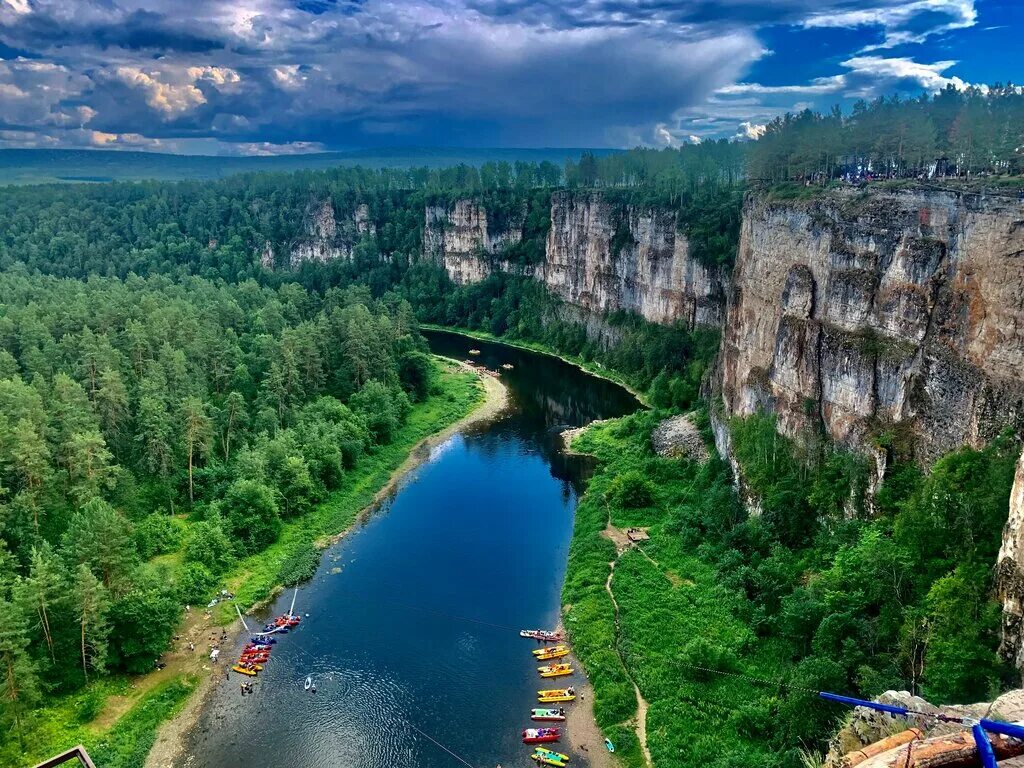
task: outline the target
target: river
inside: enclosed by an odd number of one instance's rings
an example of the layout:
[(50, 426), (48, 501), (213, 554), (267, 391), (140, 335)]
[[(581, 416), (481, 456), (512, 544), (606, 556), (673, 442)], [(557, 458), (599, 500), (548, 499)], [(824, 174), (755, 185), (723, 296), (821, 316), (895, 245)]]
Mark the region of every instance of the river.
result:
[[(509, 390), (509, 407), (495, 419), (468, 427), (432, 451), (431, 457), (406, 477), (357, 530), (326, 551), (317, 575), (298, 590), (295, 613), (308, 614), (298, 629), (280, 639), (251, 696), (242, 696), (236, 674), (213, 691), (187, 741), (183, 764), (192, 768), (268, 767), (319, 768), (448, 768), (461, 763), (437, 743), (477, 768), (531, 766), (530, 749), (519, 740), (540, 687), (563, 687), (579, 677), (540, 682), (530, 652), (537, 645), (518, 636), (518, 628), (556, 626), (576, 502), (587, 472), (586, 460), (563, 455), (558, 430), (635, 411), (639, 403), (621, 388), (550, 357), (448, 333), (427, 332), (431, 348), (438, 354), (465, 360), (471, 347), (483, 352), (476, 360), (492, 369), (511, 362), (502, 378)], [(293, 595), (289, 590), (266, 615), (286, 612)], [(317, 682), (315, 695), (302, 689), (307, 674)], [(571, 753), (571, 732), (557, 749)], [(585, 765), (584, 755), (573, 755), (572, 765)]]

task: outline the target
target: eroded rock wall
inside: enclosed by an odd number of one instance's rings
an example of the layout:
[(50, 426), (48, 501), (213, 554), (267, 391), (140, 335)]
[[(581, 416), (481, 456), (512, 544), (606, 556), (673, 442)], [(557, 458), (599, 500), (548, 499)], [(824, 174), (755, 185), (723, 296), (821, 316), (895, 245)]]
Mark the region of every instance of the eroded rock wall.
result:
[(1010, 498), (1008, 518), (1003, 531), (1003, 537), (997, 560), (996, 586), (1003, 609), (1000, 654), (1020, 670), (1024, 670), (1024, 453), (1018, 462)]
[(719, 326), (724, 314), (723, 278), (719, 270), (706, 267), (691, 257), (687, 240), (677, 229), (677, 216), (673, 210), (610, 204), (601, 193), (579, 194), (564, 192), (552, 196), (551, 227), (547, 241), (545, 260), (537, 269), (536, 276), (565, 301), (597, 314), (623, 310), (637, 313), (652, 322), (665, 324), (681, 321), (689, 325)]
[(748, 415), (761, 408), (775, 412), (781, 432), (797, 437), (821, 425), (836, 442), (858, 448), (868, 448), (872, 436), (900, 423), (907, 430), (919, 458), (926, 462), (962, 445), (982, 446), (1009, 423), (1020, 427), (1024, 405), (1024, 209), (1015, 198), (965, 195), (936, 191), (851, 190), (831, 192), (810, 202), (772, 202), (754, 194), (745, 205), (737, 263), (733, 273), (722, 344), (722, 392), (727, 415)]
[(489, 231), (486, 209), (474, 201), (462, 200), (449, 207), (428, 207), (425, 218), (424, 254), (442, 264), (450, 278), (457, 284), (479, 282), (496, 270), (528, 275), (540, 281), (568, 304), (596, 317), (620, 310), (634, 312), (652, 322), (665, 324), (681, 321), (689, 325), (720, 326), (725, 311), (724, 277), (720, 269), (706, 267), (691, 257), (687, 240), (678, 230), (676, 211), (622, 205), (609, 202), (603, 194), (559, 192), (551, 197), (551, 226), (545, 246), (545, 261), (532, 267), (513, 264), (501, 258), (502, 250), (522, 238), (521, 219), (499, 234)]
[[(289, 255), (289, 267), (296, 269), (306, 262), (324, 264), (339, 259), (350, 259), (356, 244), (362, 236), (375, 236), (376, 229), (367, 204), (359, 204), (339, 222), (333, 203), (328, 199), (312, 204), (308, 209), (303, 221), (301, 234), (292, 245)], [(262, 264), (267, 265), (267, 252), (263, 251)], [(273, 260), (272, 250), (269, 259)]]
[(460, 285), (482, 281), (496, 268), (510, 268), (496, 262), (502, 249), (520, 241), (522, 234), (522, 220), (514, 221), (512, 225), (499, 232), (494, 232), (488, 225), (487, 210), (481, 205), (471, 200), (459, 200), (452, 206), (430, 206), (426, 208), (423, 241), (424, 254), (442, 264), (451, 280)]

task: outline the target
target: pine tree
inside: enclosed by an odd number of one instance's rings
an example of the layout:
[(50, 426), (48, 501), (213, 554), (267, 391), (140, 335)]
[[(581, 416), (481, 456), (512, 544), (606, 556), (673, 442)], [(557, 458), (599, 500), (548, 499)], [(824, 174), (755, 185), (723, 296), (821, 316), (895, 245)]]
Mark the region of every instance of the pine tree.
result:
[(53, 631), (51, 624), (51, 616), (55, 608), (65, 597), (66, 583), (61, 562), (49, 544), (44, 542), (41, 547), (32, 549), (28, 576), (18, 581), (16, 590), (20, 603), (36, 614), (43, 637), (52, 661), (55, 662)]
[(105, 669), (109, 632), (108, 614), (110, 606), (110, 601), (106, 588), (94, 575), (87, 565), (81, 564), (76, 571), (73, 594), (79, 631), (81, 660), (84, 677), (88, 682), (90, 669), (96, 672), (101, 672)]
[(0, 624), (0, 699), (5, 717), (13, 721), (20, 740), (22, 736), (22, 720), (26, 711), (35, 704), (39, 697), (39, 687), (36, 667), (28, 652), (29, 640), (28, 623), (24, 612), (7, 600), (0, 599), (0, 616), (5, 617)]
[(198, 397), (188, 397), (182, 405), (182, 416), (184, 423), (182, 434), (187, 461), (187, 466), (189, 489), (189, 501), (194, 502), (194, 494), (193, 471), (196, 460), (205, 457), (209, 450), (210, 444), (210, 421), (205, 411), (203, 403)]

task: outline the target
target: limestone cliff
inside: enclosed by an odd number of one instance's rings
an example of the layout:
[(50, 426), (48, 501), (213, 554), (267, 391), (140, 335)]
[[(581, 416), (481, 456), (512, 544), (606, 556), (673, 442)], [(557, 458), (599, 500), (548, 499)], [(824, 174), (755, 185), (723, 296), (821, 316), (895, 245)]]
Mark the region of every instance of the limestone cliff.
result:
[[(357, 205), (349, 216), (339, 223), (332, 201), (328, 199), (313, 204), (308, 208), (302, 224), (302, 233), (290, 247), (289, 266), (294, 269), (307, 262), (324, 264), (339, 259), (350, 259), (355, 245), (362, 236), (377, 234), (367, 204)], [(265, 267), (267, 262), (267, 250), (262, 259)], [(271, 249), (270, 260), (274, 256)]]
[(964, 444), (981, 446), (1008, 424), (1021, 427), (1024, 389), (1024, 209), (1017, 199), (927, 191), (850, 190), (830, 192), (807, 202), (774, 202), (753, 194), (745, 204), (739, 251), (732, 279), (722, 345), (722, 391), (727, 415), (747, 415), (762, 407), (776, 412), (781, 432), (796, 437), (821, 424), (834, 440), (853, 447), (868, 448), (872, 436), (898, 424), (906, 431), (919, 459), (926, 462)]
[(1024, 670), (1024, 453), (1017, 466), (1010, 498), (1009, 512), (997, 561), (996, 584), (1003, 610), (1000, 654), (1019, 669)]
[(724, 293), (721, 274), (691, 258), (686, 237), (677, 230), (677, 216), (674, 210), (613, 205), (600, 192), (583, 195), (564, 192), (552, 196), (551, 227), (547, 241), (545, 260), (536, 270), (536, 276), (565, 301), (597, 314), (620, 310), (635, 312), (652, 322), (665, 324), (680, 321), (690, 325), (720, 325), (724, 312)]
[(504, 248), (522, 239), (521, 218), (496, 235), (488, 225), (487, 212), (479, 203), (463, 199), (451, 207), (429, 207), (425, 213), (424, 254), (441, 262), (450, 278), (458, 284), (478, 282), (497, 270), (529, 275), (544, 283), (554, 294), (593, 319), (618, 310), (634, 312), (655, 323), (685, 322), (689, 325), (721, 325), (725, 307), (724, 278), (719, 269), (709, 268), (691, 258), (686, 238), (678, 231), (675, 211), (612, 204), (599, 192), (581, 194), (562, 192), (551, 196), (551, 225), (545, 245), (543, 263), (531, 266), (513, 264), (501, 258)]
[(426, 208), (423, 241), (424, 254), (442, 264), (451, 280), (458, 285), (477, 282), (486, 278), (496, 266), (496, 259), (504, 248), (519, 241), (521, 237), (522, 217), (517, 218), (510, 226), (499, 231), (488, 225), (487, 211), (483, 206), (471, 200), (459, 200), (452, 206), (430, 206)]

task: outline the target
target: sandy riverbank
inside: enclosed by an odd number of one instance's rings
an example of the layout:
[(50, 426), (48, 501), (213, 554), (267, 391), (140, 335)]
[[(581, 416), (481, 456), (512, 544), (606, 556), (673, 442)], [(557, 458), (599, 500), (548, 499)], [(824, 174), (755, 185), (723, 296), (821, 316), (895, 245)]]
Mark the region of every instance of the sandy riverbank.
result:
[[(147, 758), (144, 768), (167, 768), (187, 762), (187, 756), (183, 754), (188, 733), (196, 723), (210, 694), (220, 685), (238, 686), (238, 680), (225, 677), (225, 671), (230, 665), (230, 659), (223, 659), (217, 664), (211, 664), (208, 657), (211, 638), (220, 638), (226, 631), (226, 639), (220, 640), (221, 648), (235, 648), (241, 629), (236, 623), (228, 627), (216, 626), (211, 615), (194, 609), (181, 628), (180, 639), (164, 658), (168, 667), (150, 675), (168, 678), (184, 673), (200, 678), (197, 688), (178, 714), (160, 727), (154, 745)], [(499, 379), (481, 374), (463, 362), (444, 360), (477, 374), (484, 390), (484, 398), (470, 413), (441, 431), (425, 438), (413, 446), (406, 461), (392, 473), (387, 483), (379, 490), (374, 499), (347, 529), (318, 543), (325, 547), (341, 539), (375, 509), (380, 501), (394, 491), (405, 476), (428, 459), (435, 448), (466, 427), (492, 419), (508, 406), (508, 390)], [(194, 644), (194, 651), (189, 649), (189, 643)]]

